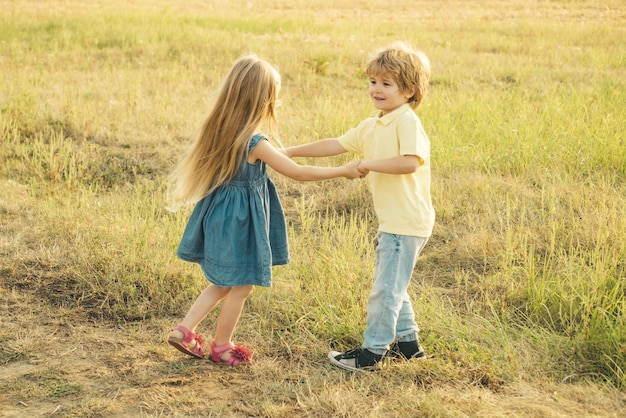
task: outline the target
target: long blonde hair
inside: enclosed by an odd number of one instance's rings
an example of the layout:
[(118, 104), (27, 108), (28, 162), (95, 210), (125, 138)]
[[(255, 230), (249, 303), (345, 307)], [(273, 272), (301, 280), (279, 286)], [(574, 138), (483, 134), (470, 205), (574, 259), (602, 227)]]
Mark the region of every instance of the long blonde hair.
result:
[(181, 205), (195, 203), (232, 178), (236, 173), (243, 159), (247, 154), (250, 139), (264, 123), (271, 130), (276, 121), (275, 112), (277, 98), (280, 87), (280, 77), (278, 72), (271, 64), (252, 53), (242, 57), (236, 61), (226, 77), (218, 95), (214, 106), (203, 125), (200, 134), (188, 152), (170, 176), (173, 183), (171, 194), (175, 208)]

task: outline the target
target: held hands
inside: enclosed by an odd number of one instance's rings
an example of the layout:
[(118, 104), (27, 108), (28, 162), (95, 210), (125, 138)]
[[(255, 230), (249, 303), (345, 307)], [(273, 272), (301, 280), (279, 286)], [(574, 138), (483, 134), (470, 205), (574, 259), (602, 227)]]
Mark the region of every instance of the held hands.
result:
[(363, 171), (359, 168), (360, 163), (361, 165), (361, 160), (357, 160), (343, 166), (346, 172), (343, 176), (349, 179), (362, 178), (363, 178), (367, 175), (368, 171), (367, 170)]
[(365, 168), (362, 161), (359, 161), (357, 168), (361, 174), (360, 178), (363, 178), (367, 176), (369, 172), (369, 170)]

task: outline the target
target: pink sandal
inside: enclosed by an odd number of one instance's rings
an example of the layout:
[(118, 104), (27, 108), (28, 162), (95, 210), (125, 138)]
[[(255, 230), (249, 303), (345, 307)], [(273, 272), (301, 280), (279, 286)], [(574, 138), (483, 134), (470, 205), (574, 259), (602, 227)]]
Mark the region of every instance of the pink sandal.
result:
[[(212, 342), (210, 348), (212, 361), (219, 363), (223, 361), (230, 366), (238, 366), (241, 364), (247, 364), (251, 362), (252, 355), (246, 347), (239, 345), (236, 346), (231, 342), (225, 344), (220, 346), (215, 345), (215, 342)], [(220, 356), (229, 351), (231, 355), (227, 360), (222, 360)]]
[[(178, 325), (175, 329), (183, 333), (183, 339), (173, 336), (169, 336), (168, 343), (183, 353), (199, 358), (204, 358), (203, 341), (201, 336), (197, 334), (192, 332), (188, 329), (182, 325)], [(190, 343), (195, 342), (192, 348), (189, 347)]]

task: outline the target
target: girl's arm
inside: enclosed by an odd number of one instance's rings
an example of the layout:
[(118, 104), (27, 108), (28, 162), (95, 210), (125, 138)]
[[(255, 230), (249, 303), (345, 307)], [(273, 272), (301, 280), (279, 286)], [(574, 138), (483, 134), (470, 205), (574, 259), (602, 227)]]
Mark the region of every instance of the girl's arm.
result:
[(339, 177), (344, 177), (350, 179), (361, 177), (363, 174), (357, 169), (359, 161), (355, 161), (340, 167), (327, 167), (307, 166), (299, 165), (274, 147), (266, 140), (261, 140), (255, 147), (249, 155), (248, 162), (253, 163), (259, 159), (263, 161), (273, 169), (279, 173), (298, 181), (313, 181), (329, 179)]
[(410, 174), (416, 171), (423, 162), (422, 158), (416, 155), (402, 155), (400, 156), (384, 159), (362, 161), (359, 165), (358, 169), (364, 173), (366, 173), (370, 171), (389, 174)]
[(285, 155), (291, 158), (294, 157), (321, 157), (338, 155), (347, 151), (339, 142), (336, 138), (327, 138), (307, 144), (289, 147), (284, 149)]

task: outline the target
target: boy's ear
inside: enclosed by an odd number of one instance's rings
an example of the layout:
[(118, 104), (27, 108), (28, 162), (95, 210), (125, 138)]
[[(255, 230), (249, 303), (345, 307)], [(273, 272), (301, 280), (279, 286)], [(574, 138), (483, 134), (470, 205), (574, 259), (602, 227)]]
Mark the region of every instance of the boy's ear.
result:
[(410, 89), (403, 93), (404, 96), (407, 100), (414, 96), (416, 92), (415, 89)]

